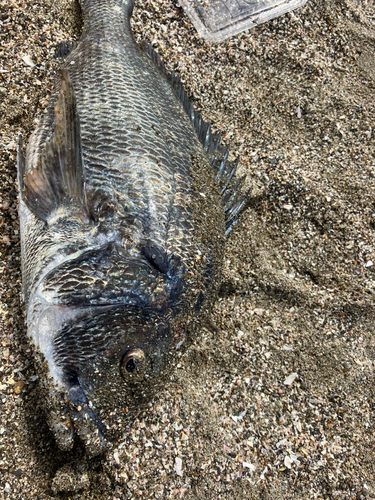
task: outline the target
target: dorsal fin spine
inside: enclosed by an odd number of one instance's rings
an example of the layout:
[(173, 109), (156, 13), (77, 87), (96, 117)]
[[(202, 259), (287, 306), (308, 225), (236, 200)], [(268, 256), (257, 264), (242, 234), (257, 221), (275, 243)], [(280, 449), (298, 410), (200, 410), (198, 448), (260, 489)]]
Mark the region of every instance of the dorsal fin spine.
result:
[(143, 41), (142, 48), (151, 58), (170, 84), (183, 106), (187, 115), (190, 119), (204, 150), (208, 155), (212, 155), (210, 163), (216, 172), (216, 178), (222, 191), (223, 203), (227, 206), (224, 200), (228, 191), (232, 191), (229, 197), (232, 201), (229, 208), (226, 211), (226, 229), (227, 235), (235, 224), (241, 212), (246, 205), (246, 199), (250, 192), (244, 195), (236, 189), (243, 186), (243, 182), (237, 183), (232, 183), (233, 176), (235, 175), (239, 159), (238, 158), (232, 162), (228, 162), (229, 147), (221, 145), (220, 135), (211, 134), (211, 123), (204, 121), (200, 113), (195, 110), (188, 97), (179, 78), (173, 70), (171, 74), (167, 71), (158, 53), (154, 50), (152, 46)]

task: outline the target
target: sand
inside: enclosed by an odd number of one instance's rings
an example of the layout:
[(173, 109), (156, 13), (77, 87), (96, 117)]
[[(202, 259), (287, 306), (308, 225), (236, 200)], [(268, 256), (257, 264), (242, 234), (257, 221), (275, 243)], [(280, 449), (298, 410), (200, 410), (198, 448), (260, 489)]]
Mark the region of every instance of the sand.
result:
[(240, 156), (240, 174), (246, 173), (248, 186), (253, 188), (250, 206), (228, 239), (223, 281), (213, 315), (218, 332), (203, 330), (188, 349), (179, 351), (166, 388), (140, 414), (130, 414), (120, 440), (105, 457), (87, 459), (79, 444), (69, 453), (59, 452), (46, 425), (30, 348), (27, 343), (20, 294), (21, 286), (16, 171), (16, 141), (20, 131), (26, 139), (46, 108), (57, 65), (53, 52), (58, 41), (77, 38), (80, 27), (78, 10), (69, 1), (0, 1), (2, 49), (0, 55), (1, 138), (0, 189), (1, 316), (0, 357), (0, 498), (21, 499), (227, 499), (375, 499), (374, 462), (374, 381), (375, 205), (374, 114), (375, 78), (375, 8), (371, 1), (348, 0), (312, 1), (294, 12), (216, 45), (201, 40), (181, 8), (168, 0), (138, 2), (132, 22), (137, 41), (145, 38), (162, 56), (168, 69), (177, 71), (193, 103), (231, 145), (232, 157)]

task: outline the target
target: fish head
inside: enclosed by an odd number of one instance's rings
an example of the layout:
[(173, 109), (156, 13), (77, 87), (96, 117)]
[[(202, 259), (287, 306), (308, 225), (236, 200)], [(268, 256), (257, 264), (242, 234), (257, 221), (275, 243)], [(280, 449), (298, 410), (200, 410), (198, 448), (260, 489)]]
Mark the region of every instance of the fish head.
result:
[(181, 336), (180, 315), (182, 310), (181, 299), (184, 289), (184, 267), (180, 259), (175, 256), (168, 257), (166, 265), (151, 265), (145, 251), (137, 257), (126, 255), (113, 246), (99, 251), (91, 251), (54, 269), (44, 281), (39, 294), (49, 301), (35, 323), (34, 334), (43, 357), (49, 380), (49, 401), (50, 425), (61, 448), (70, 448), (77, 434), (84, 442), (90, 455), (94, 455), (103, 451), (107, 442), (112, 440), (116, 428), (121, 428), (127, 417), (127, 412), (149, 401), (162, 379), (170, 346)]

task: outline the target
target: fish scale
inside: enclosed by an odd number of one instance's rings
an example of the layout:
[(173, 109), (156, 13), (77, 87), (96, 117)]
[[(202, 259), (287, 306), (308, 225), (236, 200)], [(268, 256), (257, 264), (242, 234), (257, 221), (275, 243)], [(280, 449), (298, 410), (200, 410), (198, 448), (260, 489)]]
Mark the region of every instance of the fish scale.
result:
[[(84, 156), (90, 183), (93, 187), (102, 186), (111, 180), (110, 188), (126, 205), (128, 214), (147, 221), (145, 229), (171, 252), (175, 249), (173, 238), (168, 238), (169, 224), (178, 227), (186, 218), (187, 207), (191, 201), (191, 187), (188, 182), (191, 159), (191, 154), (203, 154), (193, 130), (183, 113), (170, 86), (161, 79), (158, 71), (136, 45), (130, 31), (124, 30), (124, 23), (117, 23), (118, 16), (112, 15), (107, 2), (102, 2), (102, 13), (84, 16), (91, 20), (85, 29), (79, 48), (71, 54), (66, 63), (76, 90), (81, 127)], [(91, 6), (90, 2), (83, 5), (89, 14)], [(95, 82), (96, 86), (85, 85), (81, 82)], [(165, 120), (168, 116), (175, 116), (175, 121)], [(176, 180), (175, 171), (182, 173)], [(109, 32), (108, 25), (114, 28)], [(115, 109), (116, 119), (112, 118)]]
[(104, 451), (111, 436), (107, 414), (133, 407), (155, 392), (173, 367), (173, 348), (193, 338), (208, 319), (218, 290), (225, 247), (225, 235), (237, 220), (247, 198), (239, 192), (244, 180), (234, 178), (237, 163), (228, 162), (228, 151), (192, 107), (177, 77), (167, 73), (157, 54), (150, 46), (137, 47), (130, 30), (131, 0), (81, 0), (85, 24), (81, 40), (62, 63), (61, 77), (47, 112), (31, 136), (24, 159), (20, 140), (18, 155), (23, 286), (28, 334), (32, 343), (49, 425), (61, 449), (72, 448), (76, 435), (83, 441), (88, 453), (94, 456)]
[[(85, 60), (85, 51), (83, 50), (75, 65), (79, 69), (71, 72), (73, 84), (77, 81), (76, 87), (80, 88), (78, 82), (93, 78), (113, 81), (113, 85), (105, 90), (116, 97), (115, 103), (107, 102), (98, 104), (98, 88), (77, 90), (77, 100), (82, 103), (78, 110), (80, 116), (84, 157), (89, 185), (93, 188), (105, 186), (123, 204), (127, 214), (137, 220), (145, 220), (141, 231), (149, 230), (160, 243), (165, 243), (169, 216), (168, 209), (174, 204), (175, 183), (171, 159), (159, 145), (160, 139), (146, 123), (158, 124), (154, 115), (143, 109), (147, 106), (132, 106), (123, 104), (137, 99), (135, 91), (125, 94), (124, 90), (135, 85), (139, 86), (138, 76), (129, 77), (129, 72), (125, 70), (115, 82), (112, 76), (113, 68), (105, 69), (113, 63), (106, 58), (107, 52), (97, 55), (106, 67), (98, 63), (94, 68), (86, 68), (91, 73), (85, 74), (86, 67), (81, 64), (80, 59)], [(137, 128), (148, 129), (147, 141), (143, 139)], [(116, 120), (107, 119), (115, 110)], [(107, 124), (106, 130), (102, 128), (101, 123)], [(157, 161), (162, 165), (158, 169)]]

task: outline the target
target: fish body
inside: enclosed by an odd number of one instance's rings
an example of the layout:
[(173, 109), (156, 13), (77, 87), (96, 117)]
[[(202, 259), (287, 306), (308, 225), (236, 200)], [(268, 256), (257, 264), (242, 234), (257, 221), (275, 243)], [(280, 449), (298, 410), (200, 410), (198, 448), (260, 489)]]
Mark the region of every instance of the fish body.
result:
[(125, 409), (144, 399), (156, 381), (168, 375), (168, 358), (174, 347), (193, 335), (210, 312), (216, 296), (225, 244), (225, 233), (235, 221), (245, 201), (239, 194), (242, 180), (234, 182), (235, 165), (227, 161), (228, 153), (189, 103), (178, 79), (166, 73), (157, 55), (147, 46), (143, 51), (135, 42), (130, 29), (132, 2), (117, 0), (81, 0), (85, 23), (82, 36), (77, 46), (63, 62), (60, 81), (48, 112), (31, 136), (24, 160), (20, 144), (18, 157), (23, 286), (28, 334), (34, 347), (44, 389), (49, 423), (61, 448), (68, 449), (73, 445), (75, 433), (83, 440), (89, 453), (99, 454), (108, 442), (113, 414), (123, 415)]

